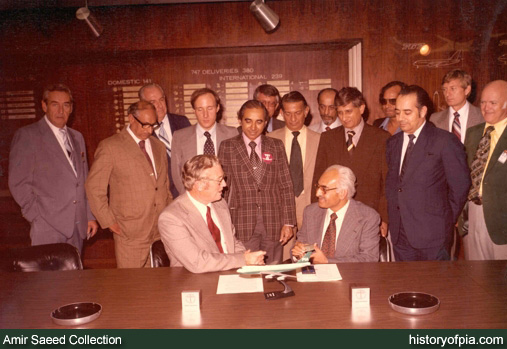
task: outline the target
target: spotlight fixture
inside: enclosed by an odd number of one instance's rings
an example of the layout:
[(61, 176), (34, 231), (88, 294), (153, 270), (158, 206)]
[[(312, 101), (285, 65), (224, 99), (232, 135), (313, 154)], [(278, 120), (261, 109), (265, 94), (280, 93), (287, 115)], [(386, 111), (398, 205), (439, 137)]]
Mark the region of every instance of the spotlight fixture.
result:
[(427, 44), (425, 44), (421, 46), (419, 51), (422, 56), (428, 56), (431, 51), (431, 49), (429, 45)]
[(82, 7), (77, 10), (76, 13), (76, 18), (80, 20), (84, 20), (90, 28), (96, 37), (100, 37), (103, 31), (103, 27), (95, 17), (90, 11), (86, 4), (86, 7)]
[(266, 32), (272, 32), (276, 29), (279, 24), (280, 20), (278, 15), (270, 8), (265, 4), (264, 0), (254, 0), (250, 6), (250, 10), (254, 15), (260, 24)]

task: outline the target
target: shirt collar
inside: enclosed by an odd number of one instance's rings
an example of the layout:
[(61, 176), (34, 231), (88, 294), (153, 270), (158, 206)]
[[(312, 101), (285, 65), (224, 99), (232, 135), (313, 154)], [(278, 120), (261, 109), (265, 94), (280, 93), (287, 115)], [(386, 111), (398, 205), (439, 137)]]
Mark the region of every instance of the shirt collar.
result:
[(198, 136), (202, 136), (206, 131), (209, 132), (212, 137), (216, 134), (217, 123), (215, 122), (213, 126), (210, 130), (205, 130), (201, 127), (199, 123), (196, 124), (196, 131)]
[[(44, 117), (47, 123), (50, 128), (54, 133), (58, 133), (60, 129), (54, 125), (50, 122), (46, 114)], [(63, 128), (61, 128), (62, 130), (63, 129), (67, 132), (68, 132), (67, 127), (65, 124)]]

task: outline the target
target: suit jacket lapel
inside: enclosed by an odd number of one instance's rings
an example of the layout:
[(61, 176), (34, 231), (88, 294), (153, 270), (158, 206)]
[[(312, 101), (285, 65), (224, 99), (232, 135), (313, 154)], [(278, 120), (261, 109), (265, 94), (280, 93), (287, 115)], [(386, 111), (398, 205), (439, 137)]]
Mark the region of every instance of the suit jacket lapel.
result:
[(324, 222), (327, 210), (319, 207), (317, 212), (310, 222), (311, 226), (309, 228), (309, 232), (314, 236), (309, 236), (309, 241), (314, 241), (318, 244), (317, 245), (321, 247), (321, 242), (323, 237), (322, 234), (324, 231)]
[(336, 247), (336, 252), (340, 251), (342, 254), (348, 250), (350, 245), (355, 239), (356, 231), (359, 225), (358, 223), (361, 219), (361, 217), (358, 213), (356, 207), (356, 203), (352, 200), (350, 200), (349, 206), (346, 212), (338, 237)]
[(75, 170), (77, 175), (77, 179), (81, 177), (83, 173), (83, 161), (84, 151), (80, 149), (78, 142), (76, 141), (72, 132), (68, 132), (68, 134), (69, 140), (73, 149), (74, 154), (76, 161), (75, 160), (76, 165), (76, 169)]
[[(154, 146), (155, 140), (153, 139), (157, 137), (152, 137), (151, 141), (150, 139), (155, 166), (156, 171), (157, 175), (157, 179), (160, 178), (162, 165), (161, 161), (163, 158), (164, 154), (159, 151), (159, 147)], [(166, 155), (167, 155), (167, 151), (164, 151)], [(166, 149), (164, 146), (164, 150)]]
[(507, 147), (507, 127), (506, 127), (503, 132), (498, 141), (488, 164), (488, 166), (485, 172), (484, 177), (486, 176), (497, 163), (500, 156), (504, 151)]
[[(374, 148), (378, 146), (376, 143), (371, 141), (372, 137), (371, 131), (373, 127), (365, 124), (360, 138), (352, 156), (352, 159), (360, 159), (360, 164), (364, 164), (366, 165), (370, 163), (369, 159), (373, 156), (374, 152)], [(349, 150), (344, 150), (347, 151)]]
[(239, 149), (239, 155), (240, 159), (243, 164), (248, 170), (248, 172), (251, 177), (251, 178), (255, 178), (254, 175), (253, 170), (248, 154), (248, 152), (244, 143), (242, 133), (241, 135), (235, 137), (235, 145), (232, 145), (236, 148)]
[[(188, 197), (186, 193), (182, 194), (183, 198), (182, 199), (182, 206), (186, 212), (186, 217), (185, 221), (192, 227), (193, 232), (209, 244), (215, 246), (217, 252), (219, 251), (209, 229), (207, 223), (203, 219), (201, 215), (197, 209)], [(221, 221), (220, 223), (221, 227), (222, 225)]]
[(68, 171), (70, 171), (75, 178), (75, 174), (59, 142), (51, 129), (44, 118), (39, 121), (39, 128), (43, 142), (46, 144), (48, 151), (56, 157)]
[(263, 183), (263, 179), (265, 175), (267, 169), (267, 165), (264, 161), (263, 159), (264, 155), (262, 154), (267, 153), (271, 154), (271, 158), (274, 158), (274, 149), (272, 146), (272, 140), (266, 136), (265, 135), (261, 135), (261, 183)]
[[(220, 228), (222, 231), (222, 235), (226, 241), (223, 241), (227, 247), (228, 254), (234, 252), (235, 243), (234, 245), (233, 233), (230, 228), (231, 224), (230, 225), (231, 220), (229, 215), (227, 206), (221, 206), (216, 203), (212, 203), (212, 206), (217, 216), (219, 222)], [(211, 232), (209, 235), (211, 236)]]
[[(138, 164), (144, 169), (148, 176), (152, 177), (153, 182), (155, 185), (156, 180), (153, 174), (153, 170), (150, 164), (137, 143), (127, 130), (125, 127), (122, 132), (122, 136), (124, 140), (126, 150), (132, 157), (132, 161)], [(154, 148), (152, 144), (152, 153)], [(152, 154), (155, 156), (155, 153)]]
[(432, 131), (427, 121), (425, 125), (421, 131), (412, 151), (407, 168), (404, 175), (404, 180), (405, 180), (415, 173), (417, 169), (424, 160), (426, 154), (427, 146), (428, 142), (429, 142), (432, 135)]

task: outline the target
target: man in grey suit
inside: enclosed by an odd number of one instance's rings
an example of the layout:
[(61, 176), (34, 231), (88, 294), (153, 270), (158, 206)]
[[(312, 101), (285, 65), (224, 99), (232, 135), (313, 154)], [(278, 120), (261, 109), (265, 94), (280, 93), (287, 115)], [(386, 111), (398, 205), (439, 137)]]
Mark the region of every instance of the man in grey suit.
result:
[(194, 91), (191, 97), (191, 104), (195, 112), (198, 124), (178, 130), (173, 134), (172, 147), (172, 157), (171, 172), (175, 187), (179, 193), (183, 193), (185, 189), (182, 182), (181, 171), (185, 162), (194, 156), (203, 154), (212, 155), (218, 154), (218, 150), (222, 141), (238, 135), (237, 129), (232, 127), (216, 123), (217, 114), (220, 109), (220, 98), (216, 92), (207, 88), (204, 88)]
[(92, 237), (97, 232), (98, 226), (90, 210), (85, 192), (84, 183), (88, 174), (88, 167), (84, 139), (81, 133), (66, 126), (69, 117), (73, 108), (73, 101), (70, 89), (62, 84), (47, 86), (43, 94), (42, 106), (45, 116), (39, 121), (18, 130), (12, 141), (9, 164), (9, 188), (16, 202), (21, 206), (22, 214), (31, 224), (30, 234), (32, 246), (53, 243), (68, 243), (76, 247), (81, 252), (84, 239)]
[(462, 143), (464, 143), (466, 131), (469, 128), (485, 121), (480, 110), (480, 109), (471, 104), (467, 100), (471, 92), (472, 77), (466, 72), (462, 70), (456, 69), (449, 72), (443, 77), (442, 84), (442, 90), (446, 102), (449, 107), (442, 111), (434, 113), (430, 116), (430, 121), (440, 128), (455, 134)]
[(347, 262), (375, 262), (379, 260), (379, 240), (378, 227), (380, 223), (380, 216), (375, 210), (353, 199), (355, 192), (355, 176), (349, 168), (338, 165), (332, 165), (320, 177), (317, 186), (317, 196), (319, 201), (306, 207), (303, 219), (303, 226), (297, 234), (297, 242), (291, 253), (296, 259), (300, 259), (305, 253), (305, 245), (312, 245), (315, 249), (310, 258), (313, 264)]
[[(470, 103), (467, 100), (471, 92), (472, 77), (466, 72), (462, 70), (456, 69), (449, 72), (443, 77), (442, 84), (442, 89), (448, 108), (442, 111), (434, 113), (430, 116), (430, 121), (434, 123), (438, 128), (443, 129), (452, 133), (459, 139), (461, 143), (465, 143), (466, 130), (484, 121), (481, 110)], [(451, 249), (451, 258), (458, 259), (459, 253), (461, 246), (461, 239), (458, 230), (455, 229), (453, 235), (453, 241)]]
[(186, 191), (161, 212), (158, 223), (161, 238), (170, 260), (170, 267), (183, 267), (194, 273), (199, 273), (225, 270), (248, 265), (264, 265), (265, 251), (249, 252), (235, 236), (235, 231), (227, 204), (222, 198), (222, 191), (225, 186), (224, 173), (217, 157), (212, 155), (197, 155), (185, 163), (183, 170), (183, 180)]

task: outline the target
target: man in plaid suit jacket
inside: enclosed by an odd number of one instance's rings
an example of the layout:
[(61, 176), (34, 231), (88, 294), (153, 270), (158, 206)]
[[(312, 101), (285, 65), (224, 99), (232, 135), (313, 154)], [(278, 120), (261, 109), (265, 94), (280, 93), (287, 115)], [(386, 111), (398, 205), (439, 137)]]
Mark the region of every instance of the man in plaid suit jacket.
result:
[(284, 146), (280, 140), (266, 137), (262, 133), (267, 121), (267, 110), (260, 102), (252, 100), (246, 102), (241, 108), (238, 114), (242, 128), (242, 134), (222, 142), (219, 151), (219, 159), (223, 167), (227, 180), (228, 189), (224, 197), (228, 201), (233, 223), (236, 229), (238, 239), (242, 241), (247, 249), (254, 251), (263, 250), (267, 252), (266, 264), (282, 262), (282, 247), (293, 235), (293, 228), (296, 224), (295, 205), (293, 187)]

